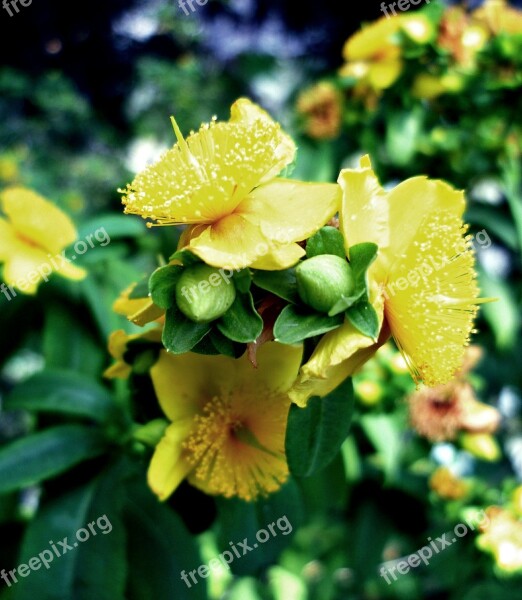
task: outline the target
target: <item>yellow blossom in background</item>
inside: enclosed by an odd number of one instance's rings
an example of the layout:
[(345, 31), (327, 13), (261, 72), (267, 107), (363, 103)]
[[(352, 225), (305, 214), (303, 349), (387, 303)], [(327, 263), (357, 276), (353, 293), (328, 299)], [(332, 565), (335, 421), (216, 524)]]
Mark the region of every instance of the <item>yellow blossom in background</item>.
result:
[(522, 11), (508, 4), (507, 0), (487, 0), (478, 8), (472, 12), (472, 18), (477, 22), (486, 26), (492, 34), (496, 35), (503, 32), (510, 34), (515, 34), (522, 33)]
[(483, 533), (477, 537), (476, 544), (479, 549), (490, 554), (494, 557), (496, 565), (499, 571), (508, 574), (522, 573), (522, 521), (518, 519), (509, 511), (497, 506), (491, 506), (485, 511), (490, 521), (484, 527)]
[(414, 97), (429, 100), (431, 100), (443, 94), (453, 94), (458, 93), (464, 88), (466, 81), (465, 77), (461, 74), (453, 70), (440, 75), (436, 75), (428, 73), (422, 73), (416, 76), (413, 84), (411, 93)]
[(412, 14), (414, 15), (403, 16), (401, 28), (409, 38), (419, 44), (425, 44), (431, 42), (435, 37), (436, 33), (434, 25), (427, 17), (422, 14)]
[(176, 356), (162, 351), (159, 359), (151, 370), (151, 376), (161, 408), (172, 423), (155, 450), (148, 474), (149, 485), (162, 501), (168, 498), (185, 477), (193, 485), (211, 495), (235, 496), (250, 501), (261, 495), (276, 491), (288, 478), (288, 470), (284, 449), (286, 425), (290, 402), (288, 391), (296, 376), (302, 356), (302, 348), (282, 345), (270, 342), (263, 345), (257, 352), (258, 369), (254, 369), (246, 353), (239, 359), (222, 356), (208, 356), (191, 353)]
[(116, 313), (126, 317), (132, 322), (137, 325), (142, 326), (152, 321), (164, 322), (164, 315), (165, 311), (154, 304), (150, 298), (151, 297), (133, 299), (129, 297), (136, 286), (135, 282), (123, 291), (113, 304), (113, 309)]
[(162, 225), (189, 224), (180, 241), (180, 248), (185, 247), (211, 266), (237, 269), (249, 266), (271, 270), (283, 269), (295, 264), (305, 252), (297, 243), (307, 238), (323, 226), (338, 210), (340, 191), (336, 184), (305, 183), (276, 177), (295, 158), (296, 148), (294, 142), (267, 113), (244, 97), (232, 104), (230, 121), (205, 123), (197, 133), (192, 133), (185, 141), (174, 120), (178, 143), (157, 162), (138, 174), (124, 192), (125, 213), (140, 215)]
[(448, 500), (458, 500), (464, 498), (468, 493), (470, 488), (469, 483), (458, 478), (446, 467), (440, 467), (431, 475), (429, 482), (429, 487), (441, 498)]
[(128, 343), (137, 341), (148, 342), (161, 344), (162, 334), (162, 328), (158, 327), (142, 333), (130, 335), (123, 330), (114, 331), (109, 337), (108, 348), (110, 355), (117, 361), (104, 371), (104, 377), (111, 379), (119, 378), (124, 379), (128, 378), (132, 371), (131, 366), (124, 361), (124, 356), (128, 348)]
[(305, 131), (311, 137), (317, 139), (332, 139), (339, 135), (342, 119), (342, 96), (338, 89), (332, 84), (328, 82), (321, 82), (303, 91), (299, 96), (297, 103), (297, 111), (305, 117)]
[(340, 75), (344, 77), (353, 77), (361, 83), (375, 91), (381, 91), (391, 86), (397, 80), (402, 70), (403, 62), (401, 56), (400, 40), (398, 35), (403, 23), (403, 17), (398, 15), (389, 18), (383, 17), (375, 22), (364, 27), (347, 40), (343, 49), (343, 57), (346, 63), (340, 70)]
[(62, 256), (63, 250), (77, 239), (77, 232), (70, 218), (53, 204), (33, 191), (22, 187), (12, 187), (4, 190), (0, 195), (0, 208), (6, 218), (0, 217), (0, 261), (3, 265), (3, 279), (6, 284), (15, 287), (27, 294), (35, 294), (39, 284), (55, 272), (64, 277), (75, 280), (82, 280), (86, 275), (86, 271), (74, 265)]
[(338, 180), (344, 192), (340, 215), (340, 228), (344, 236), (347, 254), (351, 245), (367, 242), (376, 243), (379, 249), (377, 258), (368, 271), (369, 298), (378, 316), (381, 329), (379, 340), (373, 340), (358, 331), (348, 322), (324, 336), (303, 368), (291, 394), (295, 403), (304, 404), (310, 395), (325, 395), (375, 353), (391, 334), (402, 353), (416, 382), (423, 382), (430, 387), (449, 382), (462, 363), (476, 314), (479, 294), (474, 267), (474, 258), (462, 219), (465, 203), (463, 192), (457, 191), (444, 182), (420, 177), (410, 178), (387, 193), (382, 189), (373, 171), (368, 157), (363, 157), (360, 168), (342, 170)]

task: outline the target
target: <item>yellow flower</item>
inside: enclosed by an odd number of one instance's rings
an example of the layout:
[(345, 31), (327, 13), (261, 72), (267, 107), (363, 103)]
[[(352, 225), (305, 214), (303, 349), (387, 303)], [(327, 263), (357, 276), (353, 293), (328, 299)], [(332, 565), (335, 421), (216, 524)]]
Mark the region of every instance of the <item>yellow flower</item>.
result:
[(398, 34), (403, 24), (403, 18), (398, 15), (389, 18), (383, 17), (375, 22), (363, 28), (347, 40), (343, 49), (343, 56), (347, 63), (340, 70), (340, 76), (353, 77), (378, 92), (389, 87), (397, 80), (401, 72), (403, 64), (401, 54), (400, 42)]
[(231, 109), (231, 119), (227, 122), (213, 122), (201, 126), (200, 130), (184, 140), (174, 120), (173, 122), (178, 143), (157, 162), (139, 173), (124, 193), (125, 212), (140, 215), (162, 225), (189, 224), (180, 241), (180, 247), (185, 247), (211, 266), (237, 269), (249, 266), (271, 270), (286, 268), (295, 264), (305, 251), (296, 243), (309, 237), (328, 221), (338, 209), (340, 190), (336, 184), (305, 183), (276, 177), (282, 169), (294, 160), (296, 149), (294, 142), (267, 113), (247, 99), (236, 100)]
[(446, 73), (441, 75), (435, 75), (428, 73), (422, 73), (416, 76), (412, 88), (412, 95), (417, 98), (431, 100), (443, 94), (452, 94), (459, 93), (463, 88), (466, 82), (463, 75), (454, 70), (451, 70)]
[(64, 277), (75, 280), (82, 280), (86, 275), (85, 270), (75, 266), (63, 256), (63, 250), (77, 239), (77, 232), (69, 217), (53, 204), (31, 190), (19, 187), (12, 187), (3, 191), (0, 196), (0, 207), (7, 218), (0, 218), (0, 262), (4, 263), (3, 276), (5, 283), (18, 289), (27, 294), (35, 294), (39, 284), (43, 280), (47, 281), (53, 271)]
[(148, 475), (149, 485), (162, 501), (166, 499), (186, 477), (195, 486), (212, 495), (237, 496), (247, 501), (277, 490), (288, 477), (288, 469), (284, 452), (285, 431), (290, 401), (287, 392), (297, 375), (303, 349), (269, 342), (258, 350), (258, 368), (254, 370), (246, 353), (238, 360), (223, 356), (207, 356), (190, 353), (175, 356), (162, 351), (158, 361), (151, 370), (151, 376), (162, 410), (172, 422), (154, 453)]
[(491, 506), (485, 511), (489, 522), (485, 525), (483, 533), (477, 537), (476, 542), (478, 548), (493, 555), (498, 570), (507, 574), (522, 573), (522, 521), (514, 517), (509, 511), (496, 506)]
[(424, 177), (410, 178), (387, 193), (382, 189), (373, 171), (368, 157), (363, 157), (360, 168), (342, 170), (338, 180), (344, 192), (340, 216), (340, 225), (348, 255), (350, 246), (365, 242), (376, 243), (379, 248), (378, 257), (368, 270), (369, 299), (379, 318), (381, 332), (378, 340), (373, 340), (359, 332), (348, 322), (323, 337), (309, 360), (301, 370), (299, 379), (291, 392), (292, 400), (302, 406), (310, 395), (325, 395), (375, 353), (391, 334), (401, 351), (416, 382), (422, 381), (429, 387), (448, 382), (462, 363), (477, 310), (479, 292), (474, 271), (474, 258), (462, 219), (465, 204), (463, 192), (456, 191), (443, 181), (431, 181)]
[(510, 6), (505, 0), (487, 0), (478, 8), (472, 12), (473, 19), (479, 23), (486, 25), (491, 32), (496, 35), (502, 32), (513, 34), (522, 33), (522, 12), (515, 7)]

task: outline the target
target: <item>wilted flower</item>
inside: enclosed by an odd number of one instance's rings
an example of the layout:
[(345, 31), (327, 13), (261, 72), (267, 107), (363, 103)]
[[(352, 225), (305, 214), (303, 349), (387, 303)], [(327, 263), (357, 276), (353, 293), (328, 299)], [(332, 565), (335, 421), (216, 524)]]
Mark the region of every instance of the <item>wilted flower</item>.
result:
[(445, 11), (440, 26), (440, 31), (438, 41), (439, 47), (449, 52), (457, 64), (466, 67), (472, 66), (476, 54), (485, 46), (489, 38), (488, 32), (480, 23), (473, 23), (465, 11), (460, 7), (451, 7)]
[(411, 395), (408, 400), (411, 425), (418, 433), (435, 442), (454, 440), (461, 431), (477, 434), (489, 434), (496, 431), (500, 423), (500, 413), (496, 408), (480, 402), (476, 397), (473, 387), (465, 378), (467, 374), (480, 358), (481, 354), (480, 349), (472, 346), (466, 351), (462, 365), (455, 373), (455, 378), (446, 384), (430, 388), (425, 386)]
[(296, 149), (294, 142), (266, 112), (245, 98), (232, 104), (230, 121), (203, 124), (198, 132), (184, 139), (177, 125), (173, 120), (178, 143), (157, 162), (138, 174), (124, 192), (125, 213), (137, 214), (163, 225), (189, 224), (179, 243), (211, 266), (238, 269), (249, 266), (271, 270), (283, 269), (295, 264), (305, 252), (297, 242), (306, 239), (326, 223), (338, 209), (340, 191), (336, 184), (306, 183), (275, 177), (294, 160)]
[(162, 351), (159, 359), (151, 370), (151, 376), (162, 410), (172, 422), (156, 449), (149, 469), (148, 480), (153, 491), (164, 501), (186, 477), (195, 486), (212, 495), (237, 496), (245, 500), (254, 500), (257, 496), (276, 491), (289, 476), (284, 447), (285, 433), (290, 402), (288, 391), (296, 376), (302, 356), (302, 348), (268, 342), (257, 351), (258, 369), (253, 369), (246, 353), (239, 360), (223, 356), (208, 356), (190, 353), (175, 356)]
[(456, 500), (464, 498), (467, 494), (469, 490), (469, 483), (458, 478), (446, 467), (438, 467), (429, 479), (429, 487), (440, 497), (447, 500)]
[(331, 139), (337, 137), (340, 130), (342, 119), (342, 97), (339, 91), (335, 86), (328, 82), (321, 82), (303, 91), (300, 95), (297, 102), (297, 111), (305, 117), (305, 131), (311, 137), (317, 139)]

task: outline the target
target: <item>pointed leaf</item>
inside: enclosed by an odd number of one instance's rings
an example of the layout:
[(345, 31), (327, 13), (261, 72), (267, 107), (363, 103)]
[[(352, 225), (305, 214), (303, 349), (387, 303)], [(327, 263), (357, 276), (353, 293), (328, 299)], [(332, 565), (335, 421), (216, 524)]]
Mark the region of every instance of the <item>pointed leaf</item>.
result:
[(165, 320), (165, 324), (162, 336), (162, 341), (166, 349), (175, 354), (180, 354), (191, 351), (203, 338), (211, 329), (211, 323), (197, 323), (190, 320), (175, 306), (166, 310)]
[(291, 472), (296, 476), (307, 477), (323, 469), (335, 458), (348, 434), (351, 424), (354, 406), (353, 388), (351, 379), (347, 379), (330, 394), (322, 398), (312, 397), (304, 409), (292, 404), (289, 414), (285, 444), (288, 463)]
[(149, 289), (152, 300), (156, 305), (165, 310), (172, 307), (175, 303), (176, 299), (175, 300), (176, 285), (183, 272), (183, 268), (179, 266), (169, 265), (156, 269), (152, 274), (149, 281)]
[(217, 327), (221, 333), (231, 340), (236, 342), (247, 343), (254, 342), (259, 336), (263, 329), (263, 321), (261, 317), (254, 308), (253, 298), (251, 293), (246, 294), (238, 293), (230, 309), (217, 321)]
[(328, 254), (336, 255), (342, 258), (346, 258), (346, 253), (344, 245), (344, 239), (342, 234), (337, 228), (330, 226), (325, 226), (307, 240), (306, 247), (306, 251), (307, 259), (317, 255)]
[(274, 328), (274, 336), (276, 341), (287, 344), (295, 344), (307, 338), (322, 334), (340, 326), (344, 319), (342, 315), (330, 316), (304, 308), (291, 305), (284, 308), (277, 319)]

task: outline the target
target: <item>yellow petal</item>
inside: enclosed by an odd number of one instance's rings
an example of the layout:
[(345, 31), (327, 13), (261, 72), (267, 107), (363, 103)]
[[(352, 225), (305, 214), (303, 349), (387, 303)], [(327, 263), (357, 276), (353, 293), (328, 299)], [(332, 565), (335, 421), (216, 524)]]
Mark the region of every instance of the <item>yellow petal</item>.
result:
[[(414, 378), (431, 387), (450, 381), (462, 363), (477, 310), (479, 290), (475, 278), (473, 255), (464, 237), (466, 230), (459, 215), (460, 195), (455, 199), (455, 192), (439, 182), (430, 182), (433, 193), (439, 193), (439, 212), (428, 212), (424, 218), (417, 221), (417, 232), (410, 231), (408, 226), (404, 227), (404, 237), (408, 245), (401, 248), (391, 266), (385, 289), (386, 316), (397, 344), (403, 353)], [(429, 200), (429, 191), (424, 197)], [(410, 215), (407, 209), (405, 218)]]
[[(201, 227), (195, 228), (199, 235), (191, 239), (187, 248), (208, 264), (215, 267), (221, 267), (232, 270), (244, 268), (252, 264), (256, 260), (265, 256), (270, 249), (270, 245), (268, 241), (261, 233), (260, 229), (246, 220), (242, 215), (234, 214), (222, 219), (214, 224), (207, 227), (201, 231)], [(188, 231), (184, 235), (185, 240), (191, 237), (192, 233)]]
[(234, 384), (237, 360), (224, 356), (208, 356), (191, 353), (173, 355), (161, 350), (158, 360), (152, 368), (150, 372), (156, 394), (163, 412), (172, 421), (189, 418), (197, 414), (209, 399), (217, 395), (228, 394)]
[[(330, 368), (340, 364), (353, 356), (358, 351), (364, 348), (367, 348), (375, 344), (374, 340), (358, 331), (350, 322), (346, 321), (342, 326), (324, 335), (306, 364), (302, 366), (301, 373), (306, 377), (310, 377), (323, 378), (328, 377), (328, 372)], [(379, 294), (372, 298), (372, 303), (377, 313), (379, 321), (379, 329), (381, 329), (383, 320), (383, 298)]]
[(379, 248), (379, 254), (377, 259), (370, 269), (370, 273), (375, 273), (378, 279), (384, 278), (383, 264), (384, 256), (382, 251), (390, 245), (389, 210), (386, 192), (382, 189), (376, 176), (373, 171), (368, 156), (362, 158), (360, 169), (345, 169), (341, 171), (338, 180), (343, 192), (340, 215), (340, 228), (344, 237), (347, 254), (349, 253), (349, 247), (360, 243), (369, 242), (377, 244)]
[(246, 195), (259, 184), (272, 178), (293, 160), (296, 148), (292, 140), (267, 113), (246, 99), (240, 99), (231, 109), (232, 117), (229, 122), (213, 122), (201, 126), (199, 131), (190, 135), (185, 142), (176, 126), (177, 144), (162, 156), (158, 162), (142, 171), (125, 190), (123, 200), (126, 213), (137, 214), (163, 224), (185, 223), (189, 224), (212, 223), (232, 213)]
[(56, 206), (31, 190), (18, 187), (12, 187), (3, 191), (0, 197), (3, 210), (11, 222), (17, 233), (47, 252), (55, 255), (60, 253), (64, 248), (75, 241), (77, 237), (77, 232), (70, 218)]
[(303, 350), (302, 345), (294, 346), (286, 345), (273, 342), (269, 342), (262, 345), (257, 352), (257, 369), (253, 367), (246, 353), (240, 358), (234, 361), (234, 387), (238, 389), (249, 390), (254, 394), (259, 394), (262, 389), (265, 393), (283, 394), (289, 390), (296, 378), (302, 358)]
[(302, 407), (306, 406), (309, 398), (313, 396), (324, 397), (340, 385), (346, 378), (350, 377), (365, 363), (376, 353), (382, 343), (377, 343), (370, 346), (356, 350), (354, 354), (344, 361), (334, 366), (328, 367), (324, 372), (324, 378), (311, 376), (301, 373), (294, 385), (289, 392), (289, 396), (293, 402)]
[(192, 427), (192, 421), (189, 419), (185, 421), (179, 421), (170, 425), (167, 429), (164, 436), (157, 446), (153, 455), (148, 472), (148, 483), (154, 493), (162, 500), (167, 499), (185, 478), (193, 468), (184, 461), (181, 455), (183, 442), (189, 434)]
[(381, 55), (391, 48), (396, 48), (399, 52), (398, 43), (394, 39), (394, 35), (400, 30), (402, 21), (400, 16), (393, 16), (389, 18), (383, 17), (371, 24), (364, 27), (350, 38), (346, 41), (343, 51), (344, 58), (348, 61), (353, 61), (369, 59)]
[(55, 272), (61, 276), (71, 280), (78, 281), (82, 280), (88, 275), (86, 270), (71, 263), (63, 262)]
[(238, 212), (251, 223), (260, 227), (264, 236), (270, 240), (283, 244), (305, 240), (319, 229), (339, 210), (341, 198), (341, 189), (337, 184), (323, 183), (305, 183), (297, 181), (282, 179), (276, 179), (271, 182), (254, 190), (241, 204), (238, 208)]
[(368, 80), (374, 89), (379, 90), (385, 89), (391, 86), (397, 80), (401, 73), (403, 65), (402, 60), (397, 58), (397, 59), (392, 58), (388, 60), (373, 63), (368, 72)]
[(281, 245), (274, 243), (272, 244), (267, 244), (268, 251), (267, 254), (262, 254), (249, 266), (253, 268), (264, 270), (282, 270), (294, 266), (305, 254), (305, 250), (297, 243)]

